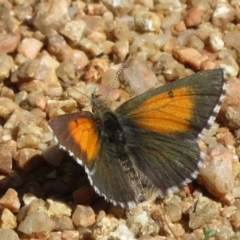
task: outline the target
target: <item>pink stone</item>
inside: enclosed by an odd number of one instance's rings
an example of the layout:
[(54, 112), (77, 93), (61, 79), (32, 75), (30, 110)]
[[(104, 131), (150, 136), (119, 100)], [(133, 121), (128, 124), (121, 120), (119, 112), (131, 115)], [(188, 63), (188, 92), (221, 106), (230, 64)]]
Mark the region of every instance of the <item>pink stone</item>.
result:
[(31, 59), (35, 59), (41, 48), (42, 48), (43, 44), (42, 42), (34, 38), (25, 38), (27, 39), (23, 39), (23, 40), (19, 46), (18, 48), (18, 52), (22, 54), (24, 56)]
[(20, 207), (20, 203), (19, 199), (18, 194), (14, 189), (10, 188), (9, 188), (5, 194), (0, 198), (0, 205), (1, 205), (6, 208), (7, 208), (13, 212), (15, 213), (19, 211)]

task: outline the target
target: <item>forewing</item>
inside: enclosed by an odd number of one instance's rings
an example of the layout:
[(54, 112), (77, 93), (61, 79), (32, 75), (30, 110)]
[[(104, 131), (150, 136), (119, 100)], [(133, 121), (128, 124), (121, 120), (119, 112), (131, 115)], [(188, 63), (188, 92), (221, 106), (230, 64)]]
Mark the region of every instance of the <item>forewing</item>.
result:
[(223, 72), (221, 69), (214, 69), (201, 72), (185, 78), (155, 89), (131, 99), (119, 107), (116, 111), (119, 115), (127, 119), (135, 126), (141, 129), (172, 135), (181, 134), (186, 136), (197, 137), (205, 127), (213, 122), (218, 111), (225, 91)]
[(59, 145), (69, 152), (73, 156), (77, 159), (80, 164), (83, 165), (88, 164), (89, 170), (91, 172), (94, 168), (95, 163), (98, 153), (100, 144), (99, 141), (99, 135), (96, 122), (92, 113), (88, 112), (79, 112), (76, 113), (61, 115), (50, 120), (49, 123), (50, 128), (52, 129), (58, 141)]

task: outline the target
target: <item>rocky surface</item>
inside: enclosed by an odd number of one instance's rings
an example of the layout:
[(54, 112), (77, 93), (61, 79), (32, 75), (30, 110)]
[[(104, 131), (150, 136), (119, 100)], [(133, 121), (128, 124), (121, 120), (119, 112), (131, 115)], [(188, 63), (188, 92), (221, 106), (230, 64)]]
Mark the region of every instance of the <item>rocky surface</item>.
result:
[[(146, 240), (181, 239), (185, 240), (214, 239), (223, 240), (240, 238), (240, 104), (239, 54), (240, 44), (240, 1), (212, 1), (148, 0), (88, 1), (52, 0), (46, 1), (2, 0), (0, 4), (0, 179), (0, 239), (12, 240), (43, 239), (56, 240), (95, 239), (128, 240), (135, 239)], [(206, 135), (205, 143), (201, 143), (207, 154), (205, 162), (198, 179), (178, 193), (152, 202), (145, 202), (130, 210), (126, 210), (108, 203), (94, 192), (82, 167), (75, 162), (68, 154), (54, 146), (54, 137), (48, 126), (48, 120), (58, 115), (75, 111), (91, 109), (91, 96), (93, 92), (103, 100), (111, 87), (115, 88), (108, 93), (107, 104), (113, 109), (128, 99), (150, 89), (196, 72), (219, 67), (225, 68), (228, 84), (226, 97), (216, 122)], [(132, 58), (114, 83), (113, 80), (125, 57), (129, 51)]]

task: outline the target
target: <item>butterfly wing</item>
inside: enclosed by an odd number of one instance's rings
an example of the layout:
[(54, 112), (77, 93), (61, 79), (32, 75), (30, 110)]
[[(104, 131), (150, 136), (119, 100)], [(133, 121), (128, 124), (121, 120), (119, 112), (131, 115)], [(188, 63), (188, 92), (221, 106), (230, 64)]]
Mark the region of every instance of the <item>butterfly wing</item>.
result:
[[(147, 181), (147, 186), (157, 188), (158, 196), (163, 197), (171, 193), (176, 192), (182, 187), (196, 178), (201, 162), (200, 150), (197, 141), (180, 137), (176, 138), (168, 135), (156, 134), (152, 132), (144, 131), (137, 129), (129, 128), (126, 127), (123, 129), (128, 131), (127, 142), (126, 146), (128, 154), (135, 167), (139, 172), (144, 186)], [(133, 141), (135, 135), (137, 140)]]
[[(96, 170), (93, 174), (89, 175), (89, 178), (97, 193), (103, 196), (108, 200), (112, 202), (114, 205), (118, 204), (124, 207), (131, 207), (135, 206), (138, 201), (140, 197), (140, 190), (139, 186), (134, 185), (138, 179), (136, 173), (132, 167), (132, 163), (124, 149), (120, 152), (113, 149), (116, 147), (106, 143), (104, 145), (104, 149), (100, 150), (99, 157), (97, 161)], [(129, 170), (133, 174), (132, 176), (137, 180), (131, 181)], [(131, 168), (126, 169), (120, 162), (125, 162), (124, 165)]]
[(225, 90), (223, 72), (221, 69), (215, 69), (202, 72), (175, 82), (153, 90), (138, 96), (128, 101), (119, 107), (116, 111), (120, 119), (126, 138), (126, 148), (132, 161), (143, 177), (148, 180), (151, 184), (159, 189), (159, 195), (163, 196), (170, 192), (174, 192), (197, 176), (197, 171), (202, 160), (201, 153), (197, 141), (198, 136), (202, 133), (203, 129), (207, 128), (215, 119), (220, 107), (220, 103), (223, 99), (224, 91)]
[[(67, 114), (56, 117), (49, 121), (49, 125), (53, 131), (57, 139), (60, 146), (67, 151), (84, 167), (88, 175), (89, 180), (97, 192), (115, 204), (118, 203), (123, 206), (128, 207), (133, 206), (137, 202), (136, 197), (136, 191), (130, 181), (127, 174), (125, 174), (124, 169), (120, 162), (127, 161), (130, 165), (129, 158), (126, 152), (121, 145), (105, 141), (104, 134), (99, 133), (104, 129), (98, 129), (98, 126), (93, 114), (89, 112), (79, 112), (77, 113)], [(114, 120), (109, 123), (114, 126)], [(110, 133), (112, 129), (107, 129)]]
[(138, 128), (163, 134), (175, 135), (181, 135), (187, 137), (197, 137), (202, 130), (213, 122), (220, 108), (220, 101), (222, 101), (225, 90), (223, 71), (220, 69), (216, 69), (212, 70), (209, 70), (195, 74), (155, 89), (140, 95), (126, 102), (115, 111), (118, 115), (128, 119), (130, 123)]
[(82, 165), (88, 163), (89, 167), (89, 171), (94, 171), (94, 168), (99, 149), (99, 137), (97, 129), (97, 125), (93, 116), (91, 112), (76, 112), (78, 113), (67, 114), (61, 115), (54, 118), (49, 121), (49, 125), (54, 133), (59, 144), (64, 150), (69, 151), (70, 155), (76, 157), (78, 162)]

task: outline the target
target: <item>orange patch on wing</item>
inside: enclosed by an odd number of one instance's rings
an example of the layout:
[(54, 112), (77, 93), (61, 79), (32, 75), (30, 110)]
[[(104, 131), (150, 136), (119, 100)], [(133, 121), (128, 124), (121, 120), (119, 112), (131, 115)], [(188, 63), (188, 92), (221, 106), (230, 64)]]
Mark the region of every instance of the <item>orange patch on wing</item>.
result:
[(68, 126), (70, 133), (71, 136), (78, 145), (81, 150), (86, 156), (88, 162), (94, 161), (98, 153), (99, 143), (99, 137), (97, 131), (97, 127), (95, 122), (89, 119), (85, 118), (80, 118), (78, 119), (70, 122)]
[(132, 111), (128, 118), (132, 119), (140, 127), (147, 130), (165, 133), (167, 134), (176, 133), (180, 133), (189, 130), (189, 121), (193, 119), (194, 115), (193, 110), (195, 105), (194, 100), (194, 93), (191, 87), (184, 86), (172, 90), (168, 92), (161, 93), (150, 98), (145, 101)]

